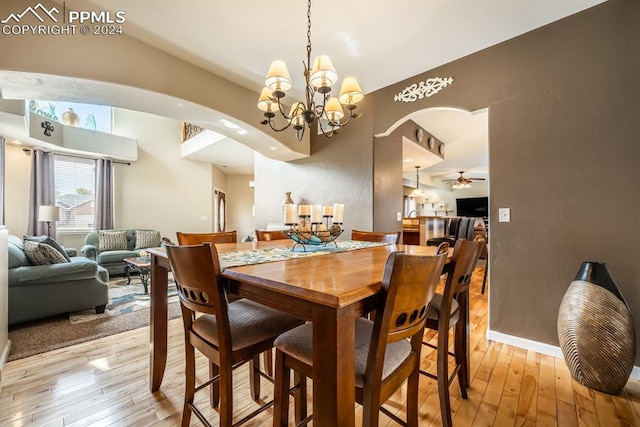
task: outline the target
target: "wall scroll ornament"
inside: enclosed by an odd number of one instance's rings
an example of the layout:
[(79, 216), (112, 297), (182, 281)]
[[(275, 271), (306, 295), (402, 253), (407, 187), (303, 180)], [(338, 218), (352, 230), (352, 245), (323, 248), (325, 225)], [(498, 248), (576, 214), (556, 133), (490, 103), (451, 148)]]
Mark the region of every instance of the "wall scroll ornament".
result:
[(451, 77), (445, 78), (439, 77), (435, 77), (411, 85), (407, 87), (401, 92), (394, 96), (394, 101), (398, 102), (401, 101), (407, 103), (416, 101), (425, 97), (429, 97), (439, 92), (444, 88), (453, 83), (453, 78)]
[(205, 128), (197, 125), (186, 122), (183, 122), (182, 131), (182, 142), (183, 142), (189, 139), (206, 130)]

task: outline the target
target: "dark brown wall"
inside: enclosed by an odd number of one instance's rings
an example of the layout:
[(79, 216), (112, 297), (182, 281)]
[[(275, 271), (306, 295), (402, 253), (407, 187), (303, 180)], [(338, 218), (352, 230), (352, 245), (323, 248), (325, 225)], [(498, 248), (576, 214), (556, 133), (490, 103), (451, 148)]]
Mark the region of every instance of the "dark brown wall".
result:
[[(610, 0), (604, 4), (377, 92), (374, 100), (376, 120), (373, 132), (380, 133), (409, 112), (433, 106), (458, 106), (473, 110), (489, 106), (490, 207), (491, 211), (490, 330), (558, 346), (556, 326), (558, 308), (562, 297), (583, 261), (606, 261), (635, 318), (637, 332), (640, 319), (640, 218), (640, 169), (637, 164), (640, 159), (640, 51), (636, 46), (640, 36), (640, 2), (629, 0)], [(435, 96), (412, 104), (393, 103), (393, 95), (412, 83), (434, 76), (454, 76), (454, 83)], [(498, 207), (511, 207), (511, 223), (497, 223)]]

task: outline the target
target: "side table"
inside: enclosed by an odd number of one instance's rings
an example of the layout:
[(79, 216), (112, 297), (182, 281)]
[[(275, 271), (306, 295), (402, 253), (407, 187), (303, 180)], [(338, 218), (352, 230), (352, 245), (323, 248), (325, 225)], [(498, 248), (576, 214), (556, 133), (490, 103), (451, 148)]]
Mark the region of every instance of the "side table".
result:
[(130, 284), (131, 280), (131, 272), (137, 272), (143, 285), (145, 294), (147, 294), (148, 290), (149, 280), (151, 271), (150, 268), (150, 258), (134, 257), (129, 258), (125, 258), (124, 260), (126, 264), (124, 268), (124, 272), (128, 280), (127, 284)]

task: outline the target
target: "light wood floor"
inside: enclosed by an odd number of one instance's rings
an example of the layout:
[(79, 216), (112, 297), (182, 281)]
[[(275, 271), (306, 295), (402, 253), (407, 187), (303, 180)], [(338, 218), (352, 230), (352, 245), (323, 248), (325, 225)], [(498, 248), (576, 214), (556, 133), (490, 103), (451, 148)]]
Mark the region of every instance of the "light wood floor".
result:
[[(41, 426), (179, 426), (182, 404), (183, 382), (183, 352), (181, 319), (170, 321), (170, 350), (164, 382), (159, 392), (151, 394), (148, 386), (149, 372), (148, 327), (8, 363), (4, 370), (0, 384), (0, 426), (36, 425)], [(483, 267), (477, 267), (472, 288), (471, 387), (468, 400), (461, 400), (457, 383), (451, 386), (454, 426), (587, 426), (640, 426), (640, 382), (632, 379), (620, 395), (612, 396), (589, 390), (572, 380), (563, 360), (486, 340), (487, 316), (487, 296), (479, 293)], [(422, 377), (420, 388), (420, 426), (441, 426), (437, 389), (434, 380)], [(247, 369), (242, 368), (236, 372), (236, 414), (248, 413), (256, 404), (249, 398)], [(403, 415), (403, 390), (387, 401), (387, 407)], [(425, 347), (422, 367), (435, 371), (435, 353)], [(271, 426), (271, 409), (246, 425)], [(268, 400), (272, 394), (271, 385), (263, 383), (262, 395)], [(217, 412), (208, 409), (212, 424), (217, 425)], [(200, 395), (200, 406), (206, 407), (206, 391)], [(200, 357), (200, 372), (206, 374), (205, 361)], [(386, 417), (380, 425), (393, 425)], [(427, 338), (435, 340), (434, 333), (429, 333)], [(193, 416), (191, 425), (199, 425)]]

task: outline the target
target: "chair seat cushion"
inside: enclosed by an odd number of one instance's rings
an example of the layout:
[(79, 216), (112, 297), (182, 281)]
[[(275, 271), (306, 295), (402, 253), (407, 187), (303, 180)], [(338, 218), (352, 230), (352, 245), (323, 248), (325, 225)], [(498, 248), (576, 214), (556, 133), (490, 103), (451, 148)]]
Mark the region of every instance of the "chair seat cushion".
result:
[[(440, 309), (442, 304), (443, 294), (435, 293), (433, 297), (428, 306), (427, 315), (427, 319), (435, 320), (437, 321), (439, 317)], [(456, 323), (460, 316), (459, 305), (455, 298), (452, 300), (451, 315), (450, 324), (452, 325)]]
[[(312, 358), (313, 326), (310, 322), (280, 335), (273, 343), (276, 348), (312, 367)], [(355, 334), (355, 370), (356, 374), (355, 385), (360, 388), (364, 387), (364, 380), (373, 326), (373, 322), (359, 317), (356, 321)], [(404, 362), (411, 352), (411, 343), (407, 340), (401, 340), (387, 345), (383, 367), (382, 380), (391, 374)]]
[[(251, 346), (258, 343), (273, 339), (282, 333), (304, 323), (302, 320), (279, 311), (246, 299), (241, 299), (229, 304), (228, 312), (232, 342), (232, 351)], [(192, 325), (193, 331), (207, 341), (217, 346), (218, 338), (216, 316), (206, 314), (197, 318)]]

